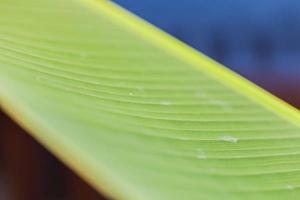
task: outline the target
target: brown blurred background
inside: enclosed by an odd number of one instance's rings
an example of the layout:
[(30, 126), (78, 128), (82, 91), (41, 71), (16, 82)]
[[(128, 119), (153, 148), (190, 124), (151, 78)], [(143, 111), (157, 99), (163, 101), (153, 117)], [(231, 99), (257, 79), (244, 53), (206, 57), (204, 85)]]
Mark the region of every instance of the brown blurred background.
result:
[(66, 167), (38, 143), (33, 138), (2, 112), (0, 112), (0, 195), (0, 199), (7, 200), (105, 200), (106, 198), (99, 194), (69, 169)]

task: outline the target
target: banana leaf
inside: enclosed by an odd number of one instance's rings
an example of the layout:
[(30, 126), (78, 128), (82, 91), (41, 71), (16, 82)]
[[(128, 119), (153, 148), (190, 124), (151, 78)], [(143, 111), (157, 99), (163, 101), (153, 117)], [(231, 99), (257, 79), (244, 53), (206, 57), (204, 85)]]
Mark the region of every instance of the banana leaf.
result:
[(220, 200), (283, 200), (300, 198), (300, 118), (299, 111), (269, 94), (243, 78), (109, 1), (99, 0), (0, 0), (0, 102), (1, 108), (46, 147), (97, 190), (114, 199), (121, 200)]

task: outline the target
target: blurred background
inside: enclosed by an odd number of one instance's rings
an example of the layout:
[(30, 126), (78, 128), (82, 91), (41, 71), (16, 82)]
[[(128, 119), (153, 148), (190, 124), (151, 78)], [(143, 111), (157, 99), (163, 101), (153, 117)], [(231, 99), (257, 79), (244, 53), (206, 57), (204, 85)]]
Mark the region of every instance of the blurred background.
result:
[[(267, 0), (261, 1), (239, 0), (171, 0), (115, 0), (115, 2), (179, 39), (223, 64), (278, 96), (296, 107), (300, 108), (300, 0)], [(42, 200), (98, 200), (106, 199), (96, 192), (55, 158), (16, 124), (0, 111), (0, 200)]]

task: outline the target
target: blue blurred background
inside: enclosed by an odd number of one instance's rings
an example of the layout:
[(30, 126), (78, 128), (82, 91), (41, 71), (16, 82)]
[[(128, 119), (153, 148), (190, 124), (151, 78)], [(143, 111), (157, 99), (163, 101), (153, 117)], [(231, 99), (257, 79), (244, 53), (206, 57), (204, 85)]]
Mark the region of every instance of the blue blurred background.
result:
[(283, 99), (300, 108), (300, 0), (265, 0), (261, 1), (253, 0), (174, 0), (114, 0), (115, 2), (188, 44), (256, 83)]

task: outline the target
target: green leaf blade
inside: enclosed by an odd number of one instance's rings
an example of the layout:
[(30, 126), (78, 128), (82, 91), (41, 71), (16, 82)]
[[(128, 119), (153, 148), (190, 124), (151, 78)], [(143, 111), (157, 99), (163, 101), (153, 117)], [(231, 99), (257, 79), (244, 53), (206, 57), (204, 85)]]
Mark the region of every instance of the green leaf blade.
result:
[(124, 12), (104, 1), (88, 4), (73, 0), (47, 0), (43, 1), (27, 0), (21, 3), (10, 0), (1, 1), (0, 49), (0, 98), (1, 106), (27, 129), (42, 143), (97, 188), (118, 199), (192, 199), (294, 199), (300, 195), (299, 153), (300, 149), (299, 134), (299, 112), (279, 102), (245, 81), (225, 70), (212, 61), (185, 48), (180, 44)]

